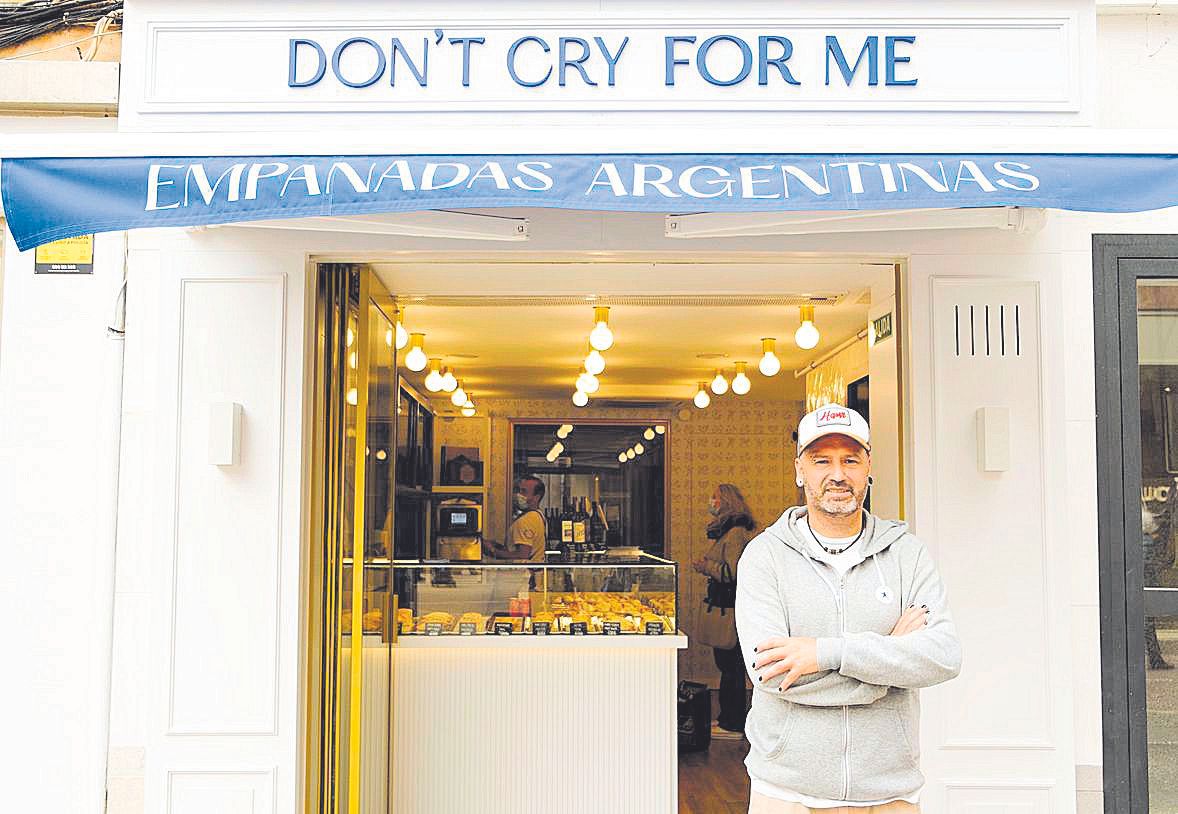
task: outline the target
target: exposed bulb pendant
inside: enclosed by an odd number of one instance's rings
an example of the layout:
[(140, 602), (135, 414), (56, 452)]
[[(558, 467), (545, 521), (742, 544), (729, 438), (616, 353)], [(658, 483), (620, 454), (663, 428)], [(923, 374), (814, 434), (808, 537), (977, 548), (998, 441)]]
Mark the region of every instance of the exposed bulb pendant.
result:
[(459, 381), (454, 392), (451, 395), (451, 403), (456, 407), (461, 407), (465, 405), (468, 397), (462, 386), (461, 380)]
[(627, 450), (625, 454), (628, 460), (632, 460), (636, 457), (636, 453), (633, 447)]
[(438, 358), (429, 359), (428, 366), (429, 371), (424, 380), (424, 385), (429, 392), (438, 392), (442, 389), (443, 379), (440, 369), (441, 365)]
[(441, 391), (448, 393), (453, 393), (457, 386), (457, 379), (452, 369), (445, 365), (441, 371)]
[(557, 430), (555, 434), (557, 438), (563, 440), (567, 438), (574, 428), (572, 424), (562, 424)]
[(402, 350), (409, 342), (410, 337), (403, 324), (405, 312), (403, 308), (397, 312), (395, 327), (395, 346), (397, 350)]
[(747, 394), (751, 388), (751, 382), (747, 375), (746, 371), (747, 363), (742, 361), (735, 363), (736, 373), (732, 381), (731, 386), (733, 393), (739, 396)]
[(577, 390), (572, 397), (572, 402), (577, 407), (585, 407), (589, 401), (588, 395), (583, 391)]
[(614, 340), (614, 335), (608, 324), (609, 312), (609, 307), (594, 307), (594, 319), (595, 325), (589, 336), (589, 341), (592, 348), (598, 351), (606, 351), (612, 347)]
[(428, 360), (423, 348), (424, 346), (425, 333), (411, 333), (409, 339), (410, 349), (405, 357), (405, 364), (408, 369), (414, 372), (419, 372), (426, 368)]
[(626, 452), (622, 452), (617, 456), (620, 463), (625, 463), (628, 459)]
[(600, 375), (605, 370), (606, 364), (605, 358), (596, 348), (592, 348), (584, 361), (584, 367), (585, 371), (595, 376)]
[(470, 417), (475, 416), (476, 410), (473, 404), (470, 404), (470, 406), (464, 406), (461, 410), (461, 414), (465, 417)]
[(762, 375), (771, 377), (777, 375), (780, 371), (781, 367), (781, 363), (775, 352), (776, 338), (762, 338), (762, 343), (763, 355), (759, 363), (758, 367)]
[(583, 372), (576, 380), (576, 389), (587, 394), (594, 394), (600, 389), (600, 382), (595, 376), (587, 372)]
[(711, 382), (710, 387), (713, 393), (717, 395), (723, 395), (729, 390), (729, 383), (720, 370), (716, 370), (715, 375)]
[(653, 441), (656, 436), (655, 430), (652, 428), (648, 428), (643, 432), (643, 437), (648, 441)]
[(698, 383), (698, 390), (694, 397), (693, 402), (697, 408), (703, 409), (709, 406), (711, 399), (707, 391), (707, 382), (702, 381)]
[(645, 451), (645, 447), (640, 443), (636, 443), (633, 448), (636, 454), (639, 455), (643, 454)]
[(665, 433), (666, 429), (665, 425), (656, 425), (654, 428), (656, 434), (661, 435)]
[(795, 333), (795, 340), (799, 348), (807, 350), (812, 349), (817, 345), (820, 339), (820, 334), (815, 324), (815, 307), (811, 305), (804, 305), (799, 308), (801, 324)]

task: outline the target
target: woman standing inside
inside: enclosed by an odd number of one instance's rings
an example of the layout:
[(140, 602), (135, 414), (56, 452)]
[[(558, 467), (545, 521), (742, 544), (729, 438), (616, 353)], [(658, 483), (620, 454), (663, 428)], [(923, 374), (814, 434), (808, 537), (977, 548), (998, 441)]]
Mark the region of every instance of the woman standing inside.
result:
[(707, 536), (713, 543), (702, 559), (694, 563), (695, 570), (709, 578), (704, 607), (700, 615), (696, 638), (713, 647), (715, 662), (721, 674), (719, 693), (719, 717), (712, 729), (712, 737), (724, 739), (742, 738), (747, 710), (746, 675), (736, 630), (735, 607), (737, 564), (748, 542), (752, 539), (755, 526), (753, 516), (739, 489), (731, 484), (720, 484), (713, 492), (708, 509), (712, 518), (707, 527)]

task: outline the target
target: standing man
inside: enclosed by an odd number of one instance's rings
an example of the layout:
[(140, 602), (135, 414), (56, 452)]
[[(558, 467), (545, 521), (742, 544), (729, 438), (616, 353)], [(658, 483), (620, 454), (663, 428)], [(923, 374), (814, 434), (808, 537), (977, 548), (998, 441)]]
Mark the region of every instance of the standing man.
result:
[(544, 482), (533, 476), (525, 475), (516, 481), (513, 495), (515, 514), (508, 531), (506, 543), (502, 545), (493, 542), (485, 547), (485, 552), (495, 558), (543, 563), (545, 559), (547, 532), (545, 518), (539, 507), (545, 493)]
[(943, 586), (928, 552), (902, 523), (874, 517), (862, 508), (870, 482), (870, 428), (859, 413), (834, 403), (807, 414), (799, 424), (795, 469), (797, 486), (804, 488), (805, 506), (791, 508), (748, 545), (739, 563), (736, 616), (743, 653), (755, 690), (745, 730), (751, 746), (746, 763), (751, 780), (750, 814), (911, 814), (919, 811), (918, 798), (924, 779), (919, 768), (919, 689), (947, 681), (960, 673), (961, 651)]

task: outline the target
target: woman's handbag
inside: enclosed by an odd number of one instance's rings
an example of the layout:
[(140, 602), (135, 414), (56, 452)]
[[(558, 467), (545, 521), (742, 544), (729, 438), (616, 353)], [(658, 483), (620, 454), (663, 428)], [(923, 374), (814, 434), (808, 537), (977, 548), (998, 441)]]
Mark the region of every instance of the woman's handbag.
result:
[(725, 558), (720, 567), (721, 579), (709, 578), (703, 611), (698, 617), (696, 637), (700, 642), (718, 649), (730, 649), (737, 646), (738, 640), (735, 617), (736, 581)]

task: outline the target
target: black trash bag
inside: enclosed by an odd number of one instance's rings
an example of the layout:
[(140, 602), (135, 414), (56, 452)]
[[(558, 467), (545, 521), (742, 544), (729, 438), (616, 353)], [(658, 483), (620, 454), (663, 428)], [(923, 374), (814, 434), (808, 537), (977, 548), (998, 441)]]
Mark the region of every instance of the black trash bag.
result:
[(707, 685), (690, 681), (682, 680), (678, 686), (677, 718), (678, 722), (678, 744), (679, 752), (693, 752), (706, 750), (710, 747), (711, 727), (711, 695)]

